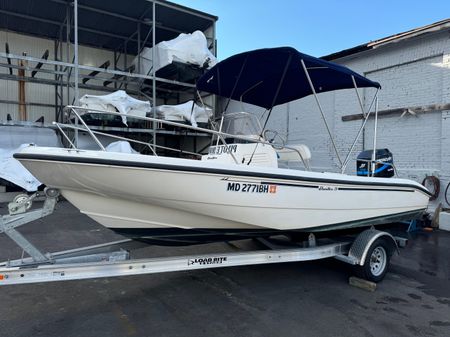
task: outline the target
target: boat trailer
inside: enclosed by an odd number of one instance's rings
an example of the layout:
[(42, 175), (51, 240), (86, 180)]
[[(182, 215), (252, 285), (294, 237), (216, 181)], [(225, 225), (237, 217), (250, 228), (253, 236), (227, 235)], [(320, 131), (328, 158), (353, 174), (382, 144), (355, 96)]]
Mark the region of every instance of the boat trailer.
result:
[[(311, 233), (306, 242), (287, 245), (267, 239), (260, 239), (267, 249), (238, 252), (169, 257), (130, 259), (130, 250), (146, 246), (143, 242), (127, 239), (52, 253), (43, 253), (22, 235), (16, 228), (52, 214), (58, 201), (59, 191), (47, 188), (42, 192), (38, 192), (32, 195), (18, 195), (8, 206), (9, 214), (0, 216), (0, 233), (4, 233), (23, 249), (22, 259), (0, 262), (0, 285), (18, 284), (124, 276), (191, 270), (251, 265), (317, 260), (332, 257), (355, 266), (355, 271), (359, 277), (375, 282), (381, 281), (387, 271), (391, 255), (400, 248), (406, 245), (407, 240), (373, 228), (367, 229), (355, 236), (338, 238), (322, 243)], [(46, 195), (43, 207), (38, 209), (31, 209), (33, 200), (42, 194)]]

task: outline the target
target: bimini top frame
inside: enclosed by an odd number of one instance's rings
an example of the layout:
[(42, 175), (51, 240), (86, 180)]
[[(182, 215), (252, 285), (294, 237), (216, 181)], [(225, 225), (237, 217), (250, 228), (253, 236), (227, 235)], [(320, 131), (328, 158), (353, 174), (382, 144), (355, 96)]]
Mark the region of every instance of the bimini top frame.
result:
[[(235, 100), (241, 101), (269, 109), (275, 106), (308, 96), (315, 92), (319, 93), (343, 89), (352, 89), (355, 82), (358, 87), (369, 87), (380, 88), (380, 84), (370, 80), (343, 66), (316, 58), (299, 52), (291, 47), (276, 48), (255, 50), (235, 55), (217, 64), (202, 76), (197, 83), (197, 89)], [(313, 87), (309, 86), (312, 81)]]
[[(228, 98), (227, 108), (231, 99), (259, 106), (269, 110), (261, 133), (264, 131), (273, 108), (278, 105), (302, 98), (310, 95), (314, 96), (327, 131), (329, 135), (340, 166), (341, 172), (345, 171), (351, 154), (370, 113), (373, 105), (378, 99), (378, 91), (381, 87), (379, 83), (370, 80), (346, 67), (301, 53), (290, 47), (275, 48), (255, 50), (235, 55), (217, 64), (201, 77), (197, 83), (197, 89)], [(341, 160), (337, 147), (318, 97), (319, 93), (351, 88), (355, 89), (362, 112), (366, 118), (360, 130), (345, 159)], [(358, 87), (372, 87), (377, 89), (367, 114), (364, 110), (361, 98), (358, 92)], [(374, 149), (376, 146), (376, 129), (374, 135)]]

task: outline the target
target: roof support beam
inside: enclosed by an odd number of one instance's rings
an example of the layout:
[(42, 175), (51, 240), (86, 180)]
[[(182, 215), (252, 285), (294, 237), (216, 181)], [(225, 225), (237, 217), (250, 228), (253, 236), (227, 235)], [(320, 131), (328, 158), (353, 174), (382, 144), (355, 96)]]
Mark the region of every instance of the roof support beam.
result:
[(194, 15), (196, 16), (207, 20), (216, 21), (217, 18), (209, 16), (205, 14), (198, 11), (194, 11), (183, 6), (181, 6), (174, 4), (169, 3), (165, 1), (151, 0), (146, 0), (168, 8), (175, 9), (179, 11)]
[[(137, 19), (131, 17), (116, 13), (100, 9), (98, 9), (94, 7), (80, 4), (78, 4), (78, 8), (94, 12), (101, 14), (103, 14), (122, 19), (132, 21), (137, 21)], [(49, 0), (53, 2), (65, 5), (70, 1), (58, 0)], [(71, 1), (69, 5), (72, 5)], [(142, 23), (146, 24), (143, 22), (142, 22)]]
[[(133, 22), (139, 22), (145, 25), (152, 26), (151, 20), (145, 20), (144, 17), (138, 19), (109, 11), (96, 8), (91, 6), (83, 5), (78, 4), (78, 8), (93, 12), (110, 16), (121, 19), (126, 20)], [(177, 33), (186, 33), (180, 30), (165, 26), (160, 23), (156, 23), (157, 28), (159, 28)], [(50, 0), (55, 3), (67, 4), (67, 2), (63, 0)], [(198, 16), (197, 14), (190, 12), (188, 14), (193, 14)], [(211, 18), (207, 18), (211, 20)]]
[[(183, 6), (176, 5), (174, 4), (170, 4), (166, 2), (158, 1), (146, 0), (149, 2), (154, 2), (162, 6), (169, 8), (176, 9), (177, 11), (181, 11), (207, 20), (216, 21), (216, 18), (200, 12), (198, 11), (193, 11), (192, 9), (188, 9)], [(78, 8), (88, 10), (90, 11), (108, 15), (130, 21), (137, 22), (136, 18), (131, 17), (124, 15), (101, 9), (96, 8), (91, 6), (83, 5), (78, 4)], [(51, 0), (52, 2), (66, 5), (69, 1), (59, 0)], [(141, 21), (145, 24), (147, 22)]]
[[(6, 10), (0, 9), (0, 13), (3, 14), (14, 16), (26, 19), (58, 26), (59, 28), (64, 22), (55, 21), (24, 14), (14, 12)], [(97, 34), (115, 38), (125, 40), (130, 40), (134, 42), (138, 42), (136, 38), (131, 38), (128, 36), (120, 35), (107, 32), (89, 28), (85, 27), (80, 27), (79, 25), (78, 30), (80, 31), (84, 31)]]

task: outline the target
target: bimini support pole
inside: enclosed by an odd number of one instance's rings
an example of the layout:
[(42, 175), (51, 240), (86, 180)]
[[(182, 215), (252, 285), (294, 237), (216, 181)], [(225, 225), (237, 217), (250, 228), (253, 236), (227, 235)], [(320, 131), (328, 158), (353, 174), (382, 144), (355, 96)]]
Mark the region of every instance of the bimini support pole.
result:
[(343, 163), (341, 159), (336, 145), (330, 129), (326, 119), (321, 105), (316, 92), (308, 71), (303, 59), (300, 59), (301, 63), (306, 76), (311, 89), (317, 104), (323, 120), (330, 138), (338, 160), (341, 168), (342, 170), (343, 164)]
[(268, 114), (262, 129), (261, 132), (263, 132), (264, 131), (269, 119), (274, 106), (278, 97), (280, 90), (285, 78), (292, 59), (292, 53), (289, 53), (289, 55), (285, 66), (276, 91), (270, 108), (268, 112)]
[[(232, 90), (230, 96), (227, 101), (224, 111), (224, 113), (226, 112), (231, 101), (233, 95), (240, 80), (242, 74), (246, 65), (248, 58), (247, 56), (241, 66), (239, 73)], [(219, 72), (219, 69), (217, 69), (217, 72)]]
[(364, 119), (363, 123), (358, 131), (358, 132), (345, 159), (340, 173), (344, 173), (349, 161), (350, 161), (350, 157), (359, 138), (364, 128), (371, 113), (371, 110), (374, 103), (378, 95), (379, 90), (378, 88), (376, 92), (367, 111), (365, 113), (359, 93), (357, 89), (356, 83), (353, 76), (352, 77), (360, 105), (362, 113), (364, 117)]
[[(260, 136), (262, 137), (273, 109), (273, 107), (274, 107), (285, 78), (292, 59), (292, 53), (289, 53), (289, 55), (286, 63), (276, 91), (274, 96), (272, 102), (271, 106), (268, 112), (267, 117), (263, 126), (261, 130), (261, 132)], [(256, 143), (255, 147), (251, 156), (247, 164), (248, 166), (251, 163), (259, 143)]]
[[(228, 145), (221, 135), (220, 133), (221, 133), (223, 125), (223, 121), (224, 117), (223, 115), (227, 110), (232, 97), (234, 93), (242, 74), (245, 68), (247, 61), (248, 58), (246, 58), (243, 63), (242, 62), (241, 68), (233, 88), (229, 98), (227, 102), (223, 113), (222, 112), (222, 116), (220, 124), (219, 132), (217, 135), (217, 139), (216, 146), (218, 146), (220, 140), (225, 146), (229, 150)], [(232, 152), (233, 151), (229, 151), (229, 155), (230, 154), (236, 164), (239, 164), (236, 158)], [(218, 74), (219, 70), (217, 70)]]
[[(74, 71), (74, 103), (77, 107), (79, 104), (79, 66), (78, 43), (78, 0), (73, 0), (74, 12), (74, 66), (75, 64)], [(78, 147), (79, 135), (77, 129), (75, 132), (75, 143)], [(74, 123), (78, 124), (77, 117)], [(66, 42), (69, 43), (69, 41)]]
[(377, 133), (378, 113), (378, 96), (376, 97), (375, 108), (375, 115), (374, 130), (373, 149), (371, 167), (372, 175), (373, 177), (375, 173), (376, 161), (376, 157), (377, 137)]

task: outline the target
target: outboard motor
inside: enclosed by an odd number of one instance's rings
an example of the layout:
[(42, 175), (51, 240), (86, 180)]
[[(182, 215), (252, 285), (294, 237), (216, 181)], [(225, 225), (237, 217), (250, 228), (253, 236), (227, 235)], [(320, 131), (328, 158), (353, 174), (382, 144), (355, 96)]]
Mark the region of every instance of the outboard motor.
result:
[[(376, 149), (376, 160), (383, 163), (376, 163), (375, 166), (374, 177), (390, 177), (394, 176), (393, 157), (392, 153), (387, 149)], [(357, 158), (357, 176), (372, 176), (372, 167), (371, 162), (372, 158), (373, 150), (367, 150), (360, 153)]]

